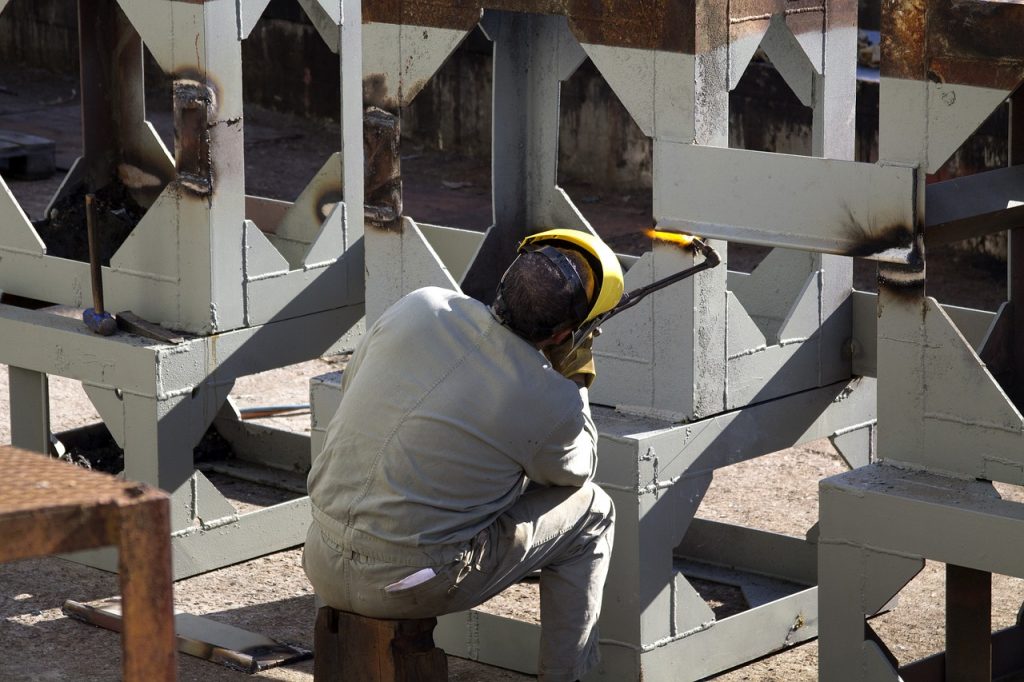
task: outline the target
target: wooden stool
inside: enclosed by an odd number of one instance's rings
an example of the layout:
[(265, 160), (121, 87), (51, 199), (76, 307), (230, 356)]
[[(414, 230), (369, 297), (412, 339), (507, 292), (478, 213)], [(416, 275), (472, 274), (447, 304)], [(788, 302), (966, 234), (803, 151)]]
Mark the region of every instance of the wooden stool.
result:
[(314, 637), (314, 682), (442, 682), (448, 679), (447, 660), (444, 651), (434, 645), (433, 631), (437, 623), (437, 618), (396, 620), (370, 618), (324, 606), (318, 611)]

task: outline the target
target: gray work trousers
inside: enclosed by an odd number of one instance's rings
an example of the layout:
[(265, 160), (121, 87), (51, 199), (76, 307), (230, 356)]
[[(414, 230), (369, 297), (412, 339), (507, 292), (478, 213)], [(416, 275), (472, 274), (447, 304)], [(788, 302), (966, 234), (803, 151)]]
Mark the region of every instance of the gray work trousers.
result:
[(599, 661), (596, 623), (601, 610), (602, 594), (613, 543), (614, 506), (607, 494), (598, 486), (590, 482), (581, 488), (557, 487), (531, 487), (489, 527), (479, 533), (454, 562), (434, 568), (438, 575), (413, 587), (397, 591), (385, 591), (385, 587), (415, 572), (417, 568), (347, 550), (329, 538), (314, 521), (308, 535), (303, 558), (304, 567), (319, 597), (333, 608), (378, 618), (423, 618), (466, 610), (487, 600), (540, 568), (541, 646), (539, 657), (539, 679), (551, 682), (578, 680)]

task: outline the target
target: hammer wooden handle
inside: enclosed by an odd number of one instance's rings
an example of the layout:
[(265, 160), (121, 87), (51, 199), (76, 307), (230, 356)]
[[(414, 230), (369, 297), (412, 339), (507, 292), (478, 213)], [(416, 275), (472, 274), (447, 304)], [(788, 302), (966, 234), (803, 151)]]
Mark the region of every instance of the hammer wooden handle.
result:
[(100, 316), (104, 312), (103, 303), (103, 295), (101, 265), (99, 261), (99, 249), (96, 236), (94, 196), (91, 192), (85, 195), (85, 206), (89, 259), (94, 311)]

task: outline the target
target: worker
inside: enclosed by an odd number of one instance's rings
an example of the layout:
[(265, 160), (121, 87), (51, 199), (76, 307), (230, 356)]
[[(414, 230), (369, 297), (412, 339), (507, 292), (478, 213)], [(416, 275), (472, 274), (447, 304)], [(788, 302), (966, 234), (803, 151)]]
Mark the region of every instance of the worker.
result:
[(313, 518), (304, 551), (303, 566), (320, 599), (337, 609), (377, 618), (426, 618), (473, 608), (540, 569), (541, 622), (540, 679), (552, 682), (578, 680), (599, 661), (596, 628), (613, 540), (613, 503), (595, 482), (597, 432), (588, 406), (588, 389), (595, 377), (590, 337), (573, 349), (572, 332), (619, 302), (623, 288), (621, 269), (612, 251), (596, 236), (575, 230), (551, 230), (527, 238), (501, 280), (491, 307), (456, 291), (431, 287), (415, 290), (393, 305), (369, 328), (342, 375), (342, 400), (328, 427), (324, 448), (314, 461), (308, 479)]

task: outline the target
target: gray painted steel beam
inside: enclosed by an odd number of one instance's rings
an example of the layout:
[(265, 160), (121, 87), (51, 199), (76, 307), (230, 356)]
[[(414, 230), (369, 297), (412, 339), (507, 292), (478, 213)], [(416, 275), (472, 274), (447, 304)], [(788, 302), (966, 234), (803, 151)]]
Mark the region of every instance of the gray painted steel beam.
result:
[[(839, 543), (853, 547), (871, 547), (908, 556), (923, 557), (974, 569), (1024, 577), (1024, 558), (1018, 550), (1024, 540), (1024, 505), (1002, 499), (988, 481), (951, 478), (923, 471), (915, 471), (878, 463), (825, 479), (820, 484), (822, 504), (820, 545)], [(999, 543), (990, 542), (993, 535), (1001, 538)]]
[(682, 542), (674, 551), (675, 555), (697, 561), (780, 579), (808, 586), (817, 584), (817, 559), (816, 546), (803, 539), (700, 518), (694, 518)]
[[(921, 471), (912, 471), (881, 464), (875, 464), (820, 482), (821, 533), (819, 539), (819, 572), (822, 622), (819, 651), (822, 679), (839, 680), (876, 680), (879, 669), (863, 639), (863, 614), (892, 595), (913, 576), (916, 567), (926, 558), (941, 561), (952, 567), (947, 618), (954, 620), (947, 629), (947, 644), (954, 657), (947, 659), (947, 671), (959, 671), (952, 679), (988, 679), (991, 657), (982, 654), (990, 644), (989, 571), (1022, 577), (1024, 564), (1015, 549), (1024, 531), (1024, 505), (1001, 499), (989, 482), (951, 478)], [(876, 588), (874, 598), (848, 590), (851, 579)], [(881, 575), (869, 569), (868, 560), (878, 567), (890, 563), (888, 588), (880, 582)]]
[(946, 564), (946, 679), (950, 681), (991, 680), (992, 674), (991, 610), (992, 604), (992, 573), (962, 567), (952, 564)]
[(50, 450), (50, 429), (48, 379), (47, 374), (15, 366), (9, 366), (9, 396), (11, 435), (11, 444), (22, 449), (49, 454)]
[(667, 426), (663, 423), (638, 421), (632, 423), (637, 432), (623, 431), (612, 411), (600, 407), (593, 410), (603, 439), (608, 442), (644, 444), (632, 446), (647, 453), (645, 460), (640, 461), (602, 456), (599, 461), (597, 479), (607, 486), (620, 486), (640, 494), (652, 494), (678, 477), (717, 469), (798, 444), (823, 437), (873, 418), (873, 381), (865, 378), (807, 391), (688, 424)]
[(1011, 166), (929, 185), (927, 190), (925, 243), (930, 246), (977, 237), (999, 231), (1024, 227), (1024, 166)]
[(482, 661), (489, 664), (531, 675), (537, 675), (537, 652), (540, 646), (540, 627), (535, 624), (480, 611), (474, 610), (440, 616), (434, 632), (435, 643), (448, 654), (471, 660)]
[[(878, 293), (855, 291), (853, 295), (853, 374), (859, 376), (877, 377), (878, 323)], [(979, 352), (983, 349), (987, 338), (997, 320), (998, 315), (987, 311), (942, 304), (941, 308), (953, 323), (958, 331), (973, 349)]]
[[(9, 345), (0, 359), (11, 365), (71, 378), (144, 396), (167, 398), (206, 382), (226, 380), (300, 362), (324, 354), (362, 316), (361, 306), (340, 308), (213, 336), (193, 338), (175, 347), (126, 333), (103, 337), (92, 334), (80, 320), (0, 304), (0, 337), (25, 339), (24, 343)], [(265, 353), (262, 348), (275, 348), (274, 353)]]
[(310, 443), (310, 463), (322, 452), (326, 437), (327, 426), (341, 404), (341, 384), (342, 372), (332, 372), (314, 377), (310, 381), (311, 428)]
[(310, 441), (308, 436), (299, 433), (241, 421), (239, 414), (230, 404), (231, 399), (224, 400), (224, 406), (214, 421), (218, 434), (228, 441), (236, 458), (241, 461), (255, 463), (274, 469), (302, 472), (308, 471), (310, 464)]
[[(176, 581), (260, 556), (298, 546), (304, 543), (311, 513), (307, 496), (255, 511), (215, 520), (218, 522), (183, 533), (172, 533), (172, 578)], [(116, 547), (72, 553), (67, 558), (105, 571), (116, 572), (118, 565)]]
[[(815, 637), (818, 630), (817, 603), (817, 588), (809, 588), (790, 596), (715, 622), (713, 627), (643, 650), (640, 656), (640, 668), (644, 679), (676, 679), (698, 680), (734, 667), (738, 661), (750, 661), (771, 653), (778, 652)], [(634, 679), (630, 677), (605, 676), (609, 680)], [(602, 651), (611, 656), (612, 647), (606, 645)]]
[(668, 143), (656, 147), (654, 163), (655, 183), (654, 213), (658, 226), (727, 240), (801, 249), (901, 263), (910, 261), (916, 216), (913, 201), (917, 172), (912, 166), (882, 163), (874, 164)]
[[(879, 393), (879, 455), (887, 461), (956, 475), (1019, 483), (1023, 481), (1024, 419), (972, 348), (968, 345), (949, 317), (933, 298), (925, 298), (915, 305), (915, 300), (889, 293), (883, 288), (880, 299), (879, 338), (879, 376), (890, 376), (903, 382)], [(908, 387), (923, 387), (918, 391), (907, 391)]]
[(494, 42), (492, 173), (494, 224), (489, 230), (464, 281), (465, 292), (488, 303), (492, 299), (499, 278), (514, 258), (519, 240), (534, 232), (556, 227), (593, 231), (557, 184), (558, 108), (560, 82), (570, 77), (585, 58), (585, 54), (570, 32), (566, 18), (562, 16), (487, 11), (480, 25)]

